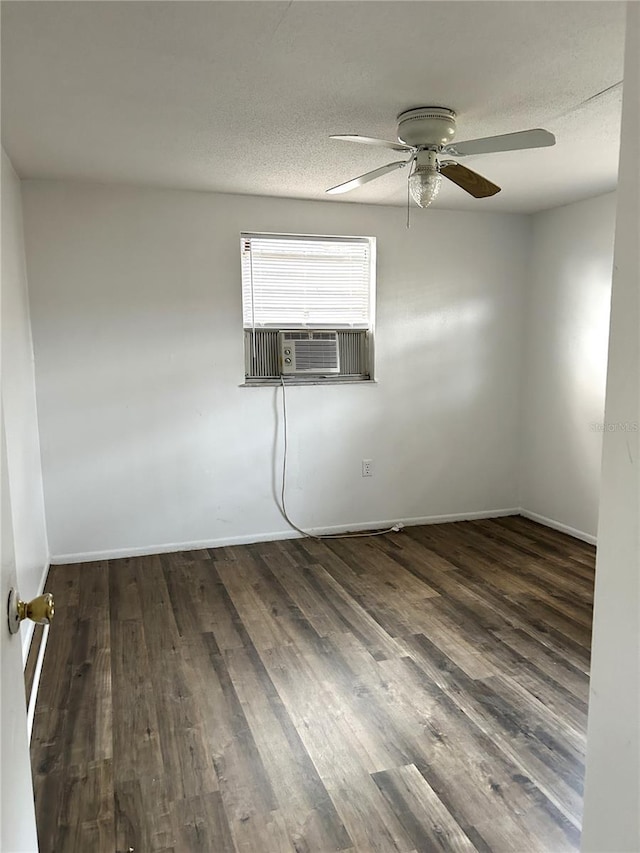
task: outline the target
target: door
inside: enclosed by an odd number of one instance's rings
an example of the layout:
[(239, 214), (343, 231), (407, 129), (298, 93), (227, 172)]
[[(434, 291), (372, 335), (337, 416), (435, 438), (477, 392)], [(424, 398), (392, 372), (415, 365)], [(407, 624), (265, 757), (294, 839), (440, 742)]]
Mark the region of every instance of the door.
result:
[(1, 538), (0, 633), (1, 653), (0, 672), (2, 717), (1, 722), (0, 758), (1, 768), (0, 807), (0, 850), (4, 853), (37, 853), (38, 848), (28, 738), (20, 634), (10, 635), (7, 619), (7, 604), (10, 587), (16, 587), (16, 574), (3, 412), (0, 417), (1, 473)]

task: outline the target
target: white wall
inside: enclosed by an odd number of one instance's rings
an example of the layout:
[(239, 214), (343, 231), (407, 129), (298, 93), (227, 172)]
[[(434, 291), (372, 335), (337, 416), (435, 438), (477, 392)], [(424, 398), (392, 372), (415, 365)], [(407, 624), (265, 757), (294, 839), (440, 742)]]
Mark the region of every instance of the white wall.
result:
[[(116, 550), (158, 550), (162, 545), (258, 539), (289, 532), (274, 502), (274, 478), (279, 479), (280, 461), (273, 463), (277, 389), (241, 388), (243, 364), (239, 247), (240, 230), (373, 235), (378, 238), (377, 385), (289, 388), (290, 446), (288, 508), (296, 523), (312, 528), (507, 509), (517, 507), (517, 433), (523, 277), (528, 231), (527, 217), (434, 211), (417, 212), (407, 232), (402, 209), (27, 180), (23, 192), (49, 532), (52, 555), (95, 555)], [(374, 459), (375, 477), (361, 479), (361, 458)]]
[[(2, 397), (4, 410), (15, 551), (16, 568), (20, 593), (27, 600), (41, 593), (48, 561), (48, 553), (37, 415), (32, 342), (25, 260), (20, 183), (6, 154), (2, 150), (2, 261), (1, 322), (3, 372), (2, 377)], [(32, 622), (21, 627), (23, 650), (25, 657), (33, 627)]]
[(520, 478), (521, 506), (530, 513), (553, 522), (560, 527), (594, 541), (597, 529), (611, 287), (616, 200), (613, 193), (537, 214), (532, 219), (532, 241), (525, 311), (525, 355), (522, 382), (522, 416)]
[(606, 419), (608, 423), (635, 425), (635, 429), (605, 432), (596, 577), (588, 730), (585, 803), (582, 846), (584, 853), (636, 853), (640, 848), (640, 468), (640, 350), (638, 341), (640, 325), (640, 255), (638, 248), (640, 226), (640, 5), (628, 3), (622, 130), (609, 357), (606, 400)]

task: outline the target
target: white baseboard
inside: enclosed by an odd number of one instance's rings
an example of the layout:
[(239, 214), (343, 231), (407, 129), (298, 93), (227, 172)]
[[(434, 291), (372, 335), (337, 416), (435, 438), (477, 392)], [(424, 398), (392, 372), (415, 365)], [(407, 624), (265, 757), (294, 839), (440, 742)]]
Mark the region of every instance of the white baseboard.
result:
[[(26, 620), (22, 623), (21, 634), (21, 639), (23, 663), (23, 670), (26, 665), (28, 655), (35, 627), (35, 623), (30, 620)], [(49, 569), (50, 564), (48, 561), (44, 567), (35, 597), (39, 596), (43, 593)]]
[(520, 508), (518, 513), (524, 517), (541, 524), (564, 533), (593, 545), (597, 545), (597, 537), (577, 529), (564, 524), (555, 520), (530, 511), (524, 508)]
[[(302, 536), (294, 530), (277, 531), (201, 540), (158, 544), (106, 550), (53, 555), (50, 561), (52, 565), (77, 563), (126, 558), (176, 552), (299, 538)], [(384, 529), (398, 523), (408, 526), (412, 526), (521, 515), (543, 525), (567, 534), (590, 544), (596, 545), (596, 537), (562, 523), (520, 507), (498, 509), (418, 517), (388, 519), (383, 521), (354, 523), (327, 527), (309, 528), (308, 532), (317, 535), (341, 533), (349, 531), (363, 531)], [(43, 576), (42, 585), (46, 577), (46, 569)]]
[[(236, 545), (301, 538), (301, 534), (293, 530), (278, 531), (177, 543), (167, 543), (136, 547), (98, 551), (52, 555), (50, 564), (64, 564), (99, 561), (109, 559), (117, 559)], [(397, 518), (390, 520), (346, 524), (329, 527), (309, 528), (308, 532), (316, 535), (342, 533), (349, 531), (363, 531), (384, 529), (401, 522), (404, 526), (411, 526), (500, 517), (520, 514), (520, 508), (499, 509), (413, 518)]]

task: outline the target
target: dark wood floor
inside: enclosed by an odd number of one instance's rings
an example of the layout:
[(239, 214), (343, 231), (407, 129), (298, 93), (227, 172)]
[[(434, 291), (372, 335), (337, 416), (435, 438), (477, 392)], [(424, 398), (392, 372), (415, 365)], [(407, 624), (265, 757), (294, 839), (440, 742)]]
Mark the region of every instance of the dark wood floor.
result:
[(180, 853), (378, 851), (561, 851), (578, 849), (582, 801), (594, 560), (594, 548), (521, 518), (418, 527), (380, 538), (325, 541), (299, 540), (51, 568), (48, 587), (56, 599), (56, 619), (49, 636), (34, 726), (32, 754), (41, 853), (112, 853), (118, 851)]

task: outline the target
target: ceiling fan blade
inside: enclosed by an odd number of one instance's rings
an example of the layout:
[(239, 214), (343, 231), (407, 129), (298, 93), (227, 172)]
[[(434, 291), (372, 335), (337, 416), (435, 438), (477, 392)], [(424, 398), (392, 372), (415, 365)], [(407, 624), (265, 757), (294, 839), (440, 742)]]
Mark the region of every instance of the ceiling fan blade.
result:
[(415, 147), (398, 142), (393, 142), (375, 138), (359, 135), (331, 135), (329, 138), (338, 140), (354, 142), (375, 146), (384, 147), (397, 151), (414, 151)]
[(443, 153), (455, 156), (463, 156), (544, 147), (554, 145), (556, 140), (554, 134), (542, 129), (533, 129), (525, 131), (465, 141), (444, 146)]
[(494, 184), (484, 177), (462, 165), (457, 163), (446, 163), (441, 165), (440, 171), (443, 176), (449, 179), (475, 198), (483, 198), (492, 196), (501, 191), (501, 188)]
[(337, 194), (347, 192), (363, 185), (393, 170), (405, 167), (411, 161), (396, 161), (364, 174), (346, 182), (326, 190), (327, 194)]

